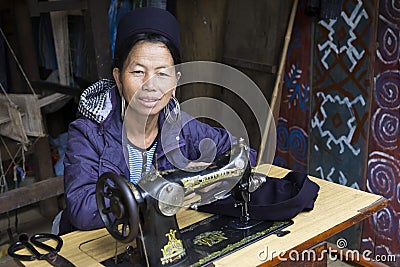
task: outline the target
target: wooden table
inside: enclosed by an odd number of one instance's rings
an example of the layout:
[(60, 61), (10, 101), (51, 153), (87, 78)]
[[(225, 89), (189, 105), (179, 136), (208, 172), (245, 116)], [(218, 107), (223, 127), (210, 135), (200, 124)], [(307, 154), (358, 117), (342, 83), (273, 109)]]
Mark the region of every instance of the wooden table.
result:
[[(313, 210), (301, 213), (293, 219), (294, 224), (286, 228), (291, 233), (281, 237), (274, 235), (268, 236), (234, 253), (215, 261), (214, 266), (268, 266), (280, 263), (278, 253), (282, 254), (291, 250), (302, 251), (310, 248), (332, 236), (370, 216), (374, 213), (384, 208), (387, 204), (387, 200), (381, 196), (372, 194), (333, 183), (313, 177), (310, 178), (320, 186), (320, 191)], [(90, 231), (77, 231), (63, 236), (64, 244), (60, 254), (78, 266), (102, 266), (99, 262), (112, 257), (117, 246), (118, 251), (122, 252), (126, 244), (117, 244), (105, 229)], [(179, 226), (182, 228), (211, 215), (189, 210), (181, 210), (177, 215)], [(289, 170), (273, 166), (269, 172), (270, 177), (283, 177)], [(50, 266), (47, 262), (22, 262), (27, 266)], [(267, 245), (269, 253), (261, 255), (269, 260), (262, 262), (259, 258), (260, 251), (264, 251)], [(268, 171), (267, 165), (259, 170)]]

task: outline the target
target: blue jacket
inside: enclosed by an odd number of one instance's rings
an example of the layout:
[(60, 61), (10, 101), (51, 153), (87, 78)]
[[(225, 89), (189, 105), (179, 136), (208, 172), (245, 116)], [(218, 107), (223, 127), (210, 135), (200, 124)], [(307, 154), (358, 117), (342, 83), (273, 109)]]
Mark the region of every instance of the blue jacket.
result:
[[(96, 202), (96, 183), (101, 174), (111, 171), (129, 178), (129, 170), (124, 155), (122, 130), (123, 124), (121, 117), (121, 100), (113, 80), (100, 80), (85, 90), (81, 97), (78, 109), (79, 117), (70, 124), (68, 134), (68, 145), (64, 163), (65, 168), (64, 175), (64, 180), (66, 207), (64, 211), (60, 229), (64, 228), (69, 223), (77, 229), (86, 230), (99, 228), (105, 226), (100, 218)], [(171, 124), (165, 121), (165, 113), (161, 112), (159, 118), (159, 129), (163, 129), (162, 134), (158, 134), (156, 150), (158, 169), (163, 170), (186, 166), (188, 161), (197, 160), (207, 162), (213, 161), (206, 155), (219, 155), (230, 149), (231, 142), (235, 139), (226, 130), (212, 127), (197, 120), (182, 111), (181, 121)], [(199, 148), (200, 142), (206, 138), (212, 141), (216, 144), (201, 145), (201, 154)], [(250, 158), (253, 167), (255, 163), (256, 152), (251, 149)]]

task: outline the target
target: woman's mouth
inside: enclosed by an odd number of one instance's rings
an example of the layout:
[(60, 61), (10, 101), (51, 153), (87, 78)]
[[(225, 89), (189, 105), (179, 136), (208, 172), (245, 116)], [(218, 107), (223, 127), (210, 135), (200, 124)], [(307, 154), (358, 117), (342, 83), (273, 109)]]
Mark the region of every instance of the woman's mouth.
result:
[(158, 103), (160, 99), (158, 98), (151, 98), (142, 97), (138, 98), (139, 102), (144, 106), (148, 108), (152, 108)]

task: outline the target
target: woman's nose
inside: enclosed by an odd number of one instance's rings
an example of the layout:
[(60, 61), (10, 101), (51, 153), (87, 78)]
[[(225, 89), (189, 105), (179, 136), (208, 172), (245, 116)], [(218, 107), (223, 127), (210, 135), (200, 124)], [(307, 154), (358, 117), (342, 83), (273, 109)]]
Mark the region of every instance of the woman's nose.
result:
[(147, 78), (144, 83), (142, 87), (145, 90), (152, 91), (156, 90), (156, 82), (154, 77), (156, 76), (153, 75), (145, 75), (148, 76), (144, 78)]

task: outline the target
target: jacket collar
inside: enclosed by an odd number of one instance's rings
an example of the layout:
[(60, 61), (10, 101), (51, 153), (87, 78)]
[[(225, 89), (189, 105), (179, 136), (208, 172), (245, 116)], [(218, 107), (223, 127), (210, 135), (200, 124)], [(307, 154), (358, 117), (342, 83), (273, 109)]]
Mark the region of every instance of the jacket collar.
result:
[(181, 119), (173, 123), (167, 122), (165, 116), (164, 109), (160, 113), (158, 122), (159, 126), (159, 133), (157, 137), (157, 147), (156, 151), (158, 158), (163, 156), (168, 153), (185, 145), (185, 141), (182, 132), (183, 124)]
[(105, 79), (101, 79), (86, 89), (84, 91), (81, 95), (78, 107), (78, 111), (84, 116), (98, 123), (102, 123), (111, 113), (113, 108), (110, 92), (116, 86), (114, 80)]

